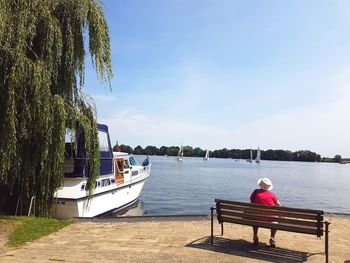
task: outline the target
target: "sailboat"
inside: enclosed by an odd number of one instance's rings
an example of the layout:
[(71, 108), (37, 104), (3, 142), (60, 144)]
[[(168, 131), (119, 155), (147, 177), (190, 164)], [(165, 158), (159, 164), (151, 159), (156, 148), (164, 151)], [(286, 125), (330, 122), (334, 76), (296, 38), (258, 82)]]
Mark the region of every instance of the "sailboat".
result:
[(249, 159), (246, 161), (252, 163), (253, 158), (252, 155), (252, 149), (250, 149), (250, 159)]
[(205, 156), (203, 159), (204, 160), (209, 160), (209, 151), (207, 148)]
[(258, 147), (257, 151), (257, 155), (255, 161), (256, 163), (260, 163), (261, 157), (261, 155), (259, 147)]
[(181, 144), (177, 157), (177, 159), (179, 162), (183, 161), (183, 148), (182, 144)]

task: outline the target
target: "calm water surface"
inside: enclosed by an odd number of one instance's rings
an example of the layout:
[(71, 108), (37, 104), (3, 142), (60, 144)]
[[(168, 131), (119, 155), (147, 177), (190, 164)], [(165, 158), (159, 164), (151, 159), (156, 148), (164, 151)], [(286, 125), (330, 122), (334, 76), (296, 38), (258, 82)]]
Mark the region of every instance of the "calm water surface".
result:
[[(249, 163), (244, 160), (222, 159), (212, 159), (205, 161), (201, 158), (185, 158), (183, 162), (179, 162), (173, 157), (164, 157), (150, 156), (152, 166), (151, 175), (146, 182), (141, 195), (141, 201), (136, 208), (129, 210), (126, 215), (148, 214), (153, 215), (177, 215), (200, 214), (209, 214), (209, 207), (214, 205), (214, 198), (221, 198), (249, 202), (250, 193), (257, 187), (257, 180), (262, 177), (267, 177), (272, 180), (274, 187), (273, 191), (278, 197), (283, 206), (317, 209), (321, 209), (328, 212), (350, 213), (350, 164), (343, 165), (339, 164), (294, 162), (268, 161), (263, 161), (259, 164)], [(141, 163), (145, 156), (134, 156)]]

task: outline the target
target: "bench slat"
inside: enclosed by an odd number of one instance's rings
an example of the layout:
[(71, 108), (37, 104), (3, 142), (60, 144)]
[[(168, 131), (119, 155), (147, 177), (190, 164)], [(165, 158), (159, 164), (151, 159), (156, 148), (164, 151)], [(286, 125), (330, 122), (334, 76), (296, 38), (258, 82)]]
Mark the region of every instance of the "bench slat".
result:
[(293, 219), (287, 218), (275, 217), (271, 217), (264, 215), (255, 214), (238, 212), (225, 210), (221, 210), (221, 215), (224, 216), (231, 216), (243, 219), (250, 219), (258, 221), (265, 221), (270, 222), (268, 221), (273, 221), (281, 223), (299, 226), (315, 227), (316, 229), (318, 225), (319, 225), (317, 221), (310, 221)]
[(241, 206), (248, 207), (266, 207), (266, 209), (280, 210), (287, 211), (291, 211), (303, 213), (312, 214), (321, 214), (321, 216), (324, 212), (320, 210), (305, 209), (301, 208), (281, 207), (277, 207), (264, 205), (251, 203), (240, 202), (227, 200), (219, 199), (215, 199), (216, 204), (217, 203), (224, 204), (228, 204)]
[(266, 209), (270, 206), (249, 207), (238, 206), (218, 203), (217, 206), (218, 211), (225, 209), (231, 211), (240, 211), (250, 213), (254, 213), (259, 214), (259, 213), (267, 215), (270, 213), (277, 216), (295, 218), (313, 220), (323, 220), (323, 216), (319, 216), (316, 214), (308, 214), (297, 212), (284, 211), (280, 209), (279, 210), (271, 209)]
[(234, 223), (244, 225), (255, 226), (264, 228), (281, 230), (285, 231), (294, 232), (313, 235), (317, 235), (319, 233), (318, 232), (316, 228), (312, 228), (297, 226), (293, 226), (281, 224), (277, 224), (266, 222), (243, 219), (233, 217), (225, 216), (221, 216), (221, 217), (224, 223), (225, 222)]

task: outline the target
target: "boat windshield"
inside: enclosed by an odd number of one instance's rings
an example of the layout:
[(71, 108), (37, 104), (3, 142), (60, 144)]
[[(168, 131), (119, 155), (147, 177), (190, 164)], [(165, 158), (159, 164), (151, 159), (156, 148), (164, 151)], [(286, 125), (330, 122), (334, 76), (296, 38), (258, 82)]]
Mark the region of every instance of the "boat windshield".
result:
[(76, 144), (75, 135), (74, 131), (69, 129), (66, 129), (65, 138), (65, 157), (74, 157), (77, 155), (75, 150), (73, 149), (76, 148)]
[(99, 141), (100, 151), (107, 152), (109, 151), (109, 143), (108, 134), (106, 132), (102, 131), (98, 131), (98, 137)]

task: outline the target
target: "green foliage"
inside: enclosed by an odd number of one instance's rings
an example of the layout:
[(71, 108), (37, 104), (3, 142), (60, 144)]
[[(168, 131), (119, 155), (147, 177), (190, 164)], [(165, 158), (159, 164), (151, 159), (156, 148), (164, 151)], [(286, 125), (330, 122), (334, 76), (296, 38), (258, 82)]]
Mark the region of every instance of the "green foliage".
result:
[(293, 152), (293, 160), (296, 161), (307, 161), (312, 162), (319, 161), (320, 159), (320, 155), (317, 154), (308, 150), (299, 150), (301, 151)]
[(144, 150), (144, 154), (147, 155), (157, 155), (159, 151), (157, 147), (153, 146), (147, 146)]
[[(288, 150), (275, 150), (269, 149), (265, 151), (261, 150), (261, 155), (263, 160), (295, 161), (304, 161), (308, 162), (323, 161), (327, 161), (323, 158), (322, 160), (320, 155), (314, 152), (307, 150), (301, 150), (296, 152), (292, 152)], [(174, 156), (178, 155), (179, 147), (175, 146), (168, 147), (166, 146), (162, 146), (158, 149), (157, 147), (153, 146), (148, 146), (144, 149), (139, 145), (134, 149), (132, 153), (136, 155), (157, 155), (164, 156), (162, 155)], [(210, 153), (210, 157), (221, 158), (246, 159), (250, 159), (250, 149), (246, 149), (242, 150), (238, 149), (231, 149), (223, 148), (223, 149), (211, 151)], [(184, 156), (193, 157), (204, 157), (206, 152), (207, 151), (198, 147), (194, 148), (190, 146), (184, 146)], [(335, 157), (326, 159), (333, 162), (336, 160), (340, 163), (339, 158)], [(124, 145), (123, 147), (129, 151), (124, 151), (130, 153), (129, 150), (132, 149), (130, 146)], [(256, 150), (253, 150), (253, 158), (256, 156), (257, 152)]]
[(263, 158), (266, 160), (275, 160), (288, 161), (292, 161), (293, 159), (293, 153), (290, 151), (278, 150), (274, 150), (270, 149), (268, 150), (263, 152)]
[(120, 148), (121, 152), (125, 152), (131, 154), (133, 153), (133, 150), (130, 146), (122, 144), (121, 143)]
[[(54, 193), (63, 180), (64, 142), (66, 128), (74, 129), (77, 135), (84, 133), (86, 140), (87, 156), (89, 160), (90, 172), (89, 181), (94, 182), (99, 172), (99, 153), (95, 106), (83, 93), (85, 53), (84, 46), (84, 32), (88, 32), (89, 50), (98, 76), (109, 83), (112, 73), (109, 34), (102, 8), (97, 0), (0, 0), (0, 122), (2, 134), (0, 140), (0, 211), (12, 212), (18, 199), (23, 206), (28, 205), (31, 196), (36, 196), (38, 215), (49, 215)], [(94, 184), (90, 184), (90, 194)]]
[(140, 145), (134, 148), (136, 149), (133, 150), (133, 154), (140, 155), (142, 155), (144, 150), (143, 149)]
[(172, 147), (168, 147), (167, 151), (166, 151), (168, 156), (177, 156), (178, 153), (180, 149), (180, 147), (174, 146), (170, 146)]
[(163, 146), (159, 149), (158, 155), (165, 156), (163, 155), (167, 155), (167, 147)]
[(190, 146), (185, 146), (183, 147), (184, 155), (185, 156), (193, 156), (193, 148)]
[(8, 221), (17, 221), (13, 223), (16, 225), (14, 231), (12, 231), (8, 239), (7, 244), (9, 246), (16, 247), (35, 240), (48, 235), (65, 227), (72, 223), (72, 221), (64, 220), (58, 220), (46, 218), (30, 217), (13, 217), (5, 219)]
[(339, 163), (343, 160), (342, 159), (341, 155), (335, 155), (334, 160), (335, 162)]
[(204, 157), (205, 155), (205, 151), (198, 147), (197, 147), (193, 149), (193, 156), (196, 157)]

